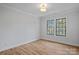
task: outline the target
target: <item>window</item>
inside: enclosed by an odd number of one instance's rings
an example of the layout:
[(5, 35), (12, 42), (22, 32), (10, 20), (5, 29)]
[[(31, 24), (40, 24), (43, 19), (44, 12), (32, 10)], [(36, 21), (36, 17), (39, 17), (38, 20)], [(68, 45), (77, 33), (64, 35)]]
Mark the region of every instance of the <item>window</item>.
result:
[(59, 18), (61, 19), (56, 19), (56, 35), (59, 36), (66, 36), (66, 18)]
[(50, 35), (54, 35), (54, 20), (47, 20), (47, 34)]

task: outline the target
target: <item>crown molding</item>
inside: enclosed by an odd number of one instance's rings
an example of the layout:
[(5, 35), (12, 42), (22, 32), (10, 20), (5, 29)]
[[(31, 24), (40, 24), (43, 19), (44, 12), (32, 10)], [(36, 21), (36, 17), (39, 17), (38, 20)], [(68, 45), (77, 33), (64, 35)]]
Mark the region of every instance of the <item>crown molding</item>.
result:
[(7, 8), (9, 8), (16, 11), (24, 14), (27, 15), (27, 14), (32, 16), (38, 18), (50, 15), (51, 14), (56, 14), (62, 12), (66, 13), (65, 12), (67, 11), (69, 12), (73, 11), (74, 6), (73, 8), (73, 6), (70, 8), (57, 11), (51, 11), (43, 15), (39, 16), (33, 14), (29, 12), (26, 12), (18, 8), (16, 8), (12, 6), (5, 4), (3, 4), (1, 5)]
[(3, 4), (2, 6), (8, 8), (9, 8), (16, 11), (20, 13), (24, 13), (23, 14), (27, 15), (27, 14), (36, 18), (40, 17), (29, 12), (22, 11), (21, 9), (17, 8), (7, 5)]
[(57, 11), (52, 12), (54, 11), (52, 11), (45, 14), (39, 17), (42, 17), (47, 16), (53, 14), (61, 13), (64, 12), (62, 13), (72, 12), (78, 9), (75, 9), (78, 7), (74, 8), (76, 7), (72, 7), (70, 8)]

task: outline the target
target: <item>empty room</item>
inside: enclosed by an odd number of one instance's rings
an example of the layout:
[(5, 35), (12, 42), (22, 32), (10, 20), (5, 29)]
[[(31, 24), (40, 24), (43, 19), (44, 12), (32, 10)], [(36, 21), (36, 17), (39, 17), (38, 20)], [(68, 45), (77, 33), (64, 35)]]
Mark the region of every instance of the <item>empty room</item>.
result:
[(79, 3), (0, 3), (0, 55), (79, 55)]

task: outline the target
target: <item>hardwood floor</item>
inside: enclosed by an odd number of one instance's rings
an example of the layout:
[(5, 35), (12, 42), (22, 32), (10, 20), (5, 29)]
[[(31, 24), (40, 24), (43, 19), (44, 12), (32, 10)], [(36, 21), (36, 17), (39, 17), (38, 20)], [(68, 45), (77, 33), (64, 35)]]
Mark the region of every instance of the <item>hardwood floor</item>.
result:
[(78, 55), (79, 53), (79, 48), (77, 47), (70, 46), (61, 44), (55, 42), (51, 42), (46, 40), (39, 40), (26, 44), (22, 45), (18, 47), (14, 48), (4, 51), (0, 52), (0, 55), (76, 55), (74, 54)]

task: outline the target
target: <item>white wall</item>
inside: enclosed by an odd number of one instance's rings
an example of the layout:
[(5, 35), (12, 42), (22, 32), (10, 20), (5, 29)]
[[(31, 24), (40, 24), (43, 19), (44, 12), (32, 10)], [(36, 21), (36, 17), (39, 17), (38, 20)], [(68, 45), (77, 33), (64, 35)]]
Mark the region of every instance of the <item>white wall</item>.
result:
[[(53, 40), (52, 41), (61, 42), (61, 43), (70, 44), (71, 45), (79, 46), (79, 9), (78, 8), (73, 8), (68, 10), (60, 11), (58, 13), (53, 13), (46, 15), (40, 18), (41, 21), (41, 39)], [(54, 19), (55, 23), (57, 18), (62, 18), (62, 17), (66, 17), (68, 19), (66, 20), (66, 37), (63, 37), (63, 36), (56, 36), (56, 35), (47, 35), (47, 20)], [(55, 31), (55, 32), (57, 32)], [(55, 24), (56, 25), (56, 24)], [(55, 28), (56, 29), (56, 28)], [(56, 34), (56, 33), (55, 34)]]
[(18, 46), (18, 45), (26, 43), (39, 39), (39, 22), (38, 18), (35, 17), (31, 15), (22, 13), (23, 12), (18, 12), (18, 9), (17, 11), (7, 7), (0, 5), (0, 51), (3, 50), (13, 47)]
[[(36, 17), (29, 14), (27, 14), (23, 12), (23, 13), (19, 10), (13, 9), (10, 7), (5, 6), (1, 5), (0, 6), (0, 51), (14, 47), (15, 47), (22, 44), (37, 40), (38, 38), (39, 40), (39, 36), (40, 34), (40, 39), (48, 39), (54, 41), (61, 42), (67, 44), (79, 46), (79, 11), (78, 11), (79, 9), (75, 9), (73, 10), (71, 9), (69, 10), (56, 13), (54, 13), (46, 15), (45, 16), (40, 18), (40, 21), (39, 18)], [(67, 33), (66, 37), (64, 37), (53, 35), (55, 36), (51, 35), (52, 36), (46, 34), (47, 30), (46, 29), (47, 25), (46, 27), (47, 23), (46, 25), (48, 19), (53, 19), (55, 20), (56, 18), (60, 18), (62, 17), (67, 17), (67, 26), (66, 30), (67, 28)]]

